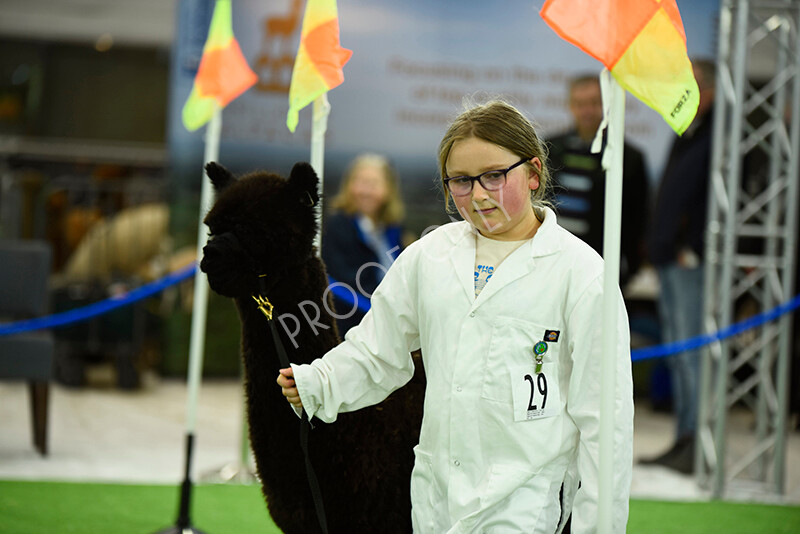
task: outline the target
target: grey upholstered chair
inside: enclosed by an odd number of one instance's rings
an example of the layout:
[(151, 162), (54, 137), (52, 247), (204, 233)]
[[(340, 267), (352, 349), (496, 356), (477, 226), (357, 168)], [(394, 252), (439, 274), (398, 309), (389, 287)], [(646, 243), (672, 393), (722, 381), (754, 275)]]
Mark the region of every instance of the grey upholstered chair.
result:
[[(51, 247), (45, 241), (0, 240), (0, 321), (4, 322), (43, 316), (48, 312), (48, 282), (51, 266)], [(0, 380), (28, 380), (31, 403), (31, 413), (34, 447), (43, 455), (47, 455), (48, 445), (47, 440), (49, 383), (54, 373), (55, 343), (51, 331), (39, 330), (0, 336)]]

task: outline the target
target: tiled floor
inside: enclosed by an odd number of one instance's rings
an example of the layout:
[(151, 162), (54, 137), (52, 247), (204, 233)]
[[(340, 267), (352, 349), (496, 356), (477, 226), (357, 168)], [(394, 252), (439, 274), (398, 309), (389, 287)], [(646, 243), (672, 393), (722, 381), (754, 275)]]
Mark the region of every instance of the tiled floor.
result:
[[(0, 382), (0, 479), (99, 481), (131, 483), (154, 483), (177, 484), (183, 477), (186, 407), (186, 386), (182, 380), (164, 380), (148, 375), (141, 390), (129, 392), (110, 387), (71, 389), (56, 385), (51, 390), (50, 435), (50, 454), (43, 458), (34, 451), (30, 439), (27, 387), (21, 383)], [(250, 469), (243, 465), (242, 440), (243, 409), (240, 383), (235, 380), (205, 380), (201, 386), (197, 411), (196, 441), (192, 475), (195, 481), (219, 482), (237, 472), (246, 477)], [(634, 466), (632, 493), (633, 497), (678, 500), (705, 500), (708, 493), (699, 489), (693, 478), (675, 473), (660, 467)], [(669, 415), (650, 412), (646, 402), (637, 403), (635, 423), (634, 457), (651, 456), (671, 445), (673, 423)], [(787, 465), (788, 492), (780, 501), (800, 505), (800, 433), (794, 431), (789, 438)], [(740, 435), (733, 443), (745, 440), (749, 423), (732, 418), (731, 431)], [(775, 500), (756, 496), (754, 500)]]

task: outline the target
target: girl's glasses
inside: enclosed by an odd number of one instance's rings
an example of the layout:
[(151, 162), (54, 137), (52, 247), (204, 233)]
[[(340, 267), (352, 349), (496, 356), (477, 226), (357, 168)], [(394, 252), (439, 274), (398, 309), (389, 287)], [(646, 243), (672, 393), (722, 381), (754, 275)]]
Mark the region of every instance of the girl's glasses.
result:
[(507, 173), (529, 160), (528, 158), (524, 158), (518, 162), (505, 169), (487, 171), (476, 176), (460, 176), (443, 179), (450, 192), (455, 196), (465, 196), (471, 193), (475, 181), (478, 181), (485, 190), (492, 191), (500, 190), (505, 185), (507, 178)]

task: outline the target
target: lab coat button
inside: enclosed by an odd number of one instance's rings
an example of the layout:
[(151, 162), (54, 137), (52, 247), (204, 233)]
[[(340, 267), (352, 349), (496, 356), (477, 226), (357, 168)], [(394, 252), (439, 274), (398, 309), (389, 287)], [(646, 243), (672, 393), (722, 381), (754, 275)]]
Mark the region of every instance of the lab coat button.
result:
[(471, 312), (470, 314), (471, 315), (469, 316), (474, 318), (475, 316), (475, 312)]
[(455, 459), (454, 464), (456, 467), (460, 466), (460, 461), (456, 460)]
[(462, 391), (462, 387), (461, 386), (457, 386), (456, 389), (457, 392), (461, 392)]

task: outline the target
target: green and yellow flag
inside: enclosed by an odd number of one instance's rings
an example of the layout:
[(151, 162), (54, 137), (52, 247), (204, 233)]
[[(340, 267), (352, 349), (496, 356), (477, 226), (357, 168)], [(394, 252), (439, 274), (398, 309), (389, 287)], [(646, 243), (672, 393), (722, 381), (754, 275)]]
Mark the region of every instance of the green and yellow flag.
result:
[(198, 129), (209, 121), (217, 107), (221, 109), (257, 82), (257, 76), (249, 67), (233, 34), (232, 25), (231, 0), (217, 0), (214, 9), (207, 39), (191, 93), (182, 110), (183, 125), (190, 131)]
[(622, 87), (660, 114), (680, 136), (695, 118), (699, 100), (699, 92), (687, 54), (686, 38), (681, 18), (675, 0), (547, 0), (539, 14), (556, 33), (605, 65)]
[(289, 93), (289, 110), (287, 116), (287, 127), (292, 133), (296, 129), (299, 111), (320, 96), (343, 82), (344, 78), (342, 69), (352, 55), (352, 51), (342, 48), (339, 41), (339, 30), (337, 5), (335, 0), (308, 0), (303, 20), (301, 41), (295, 61)]

